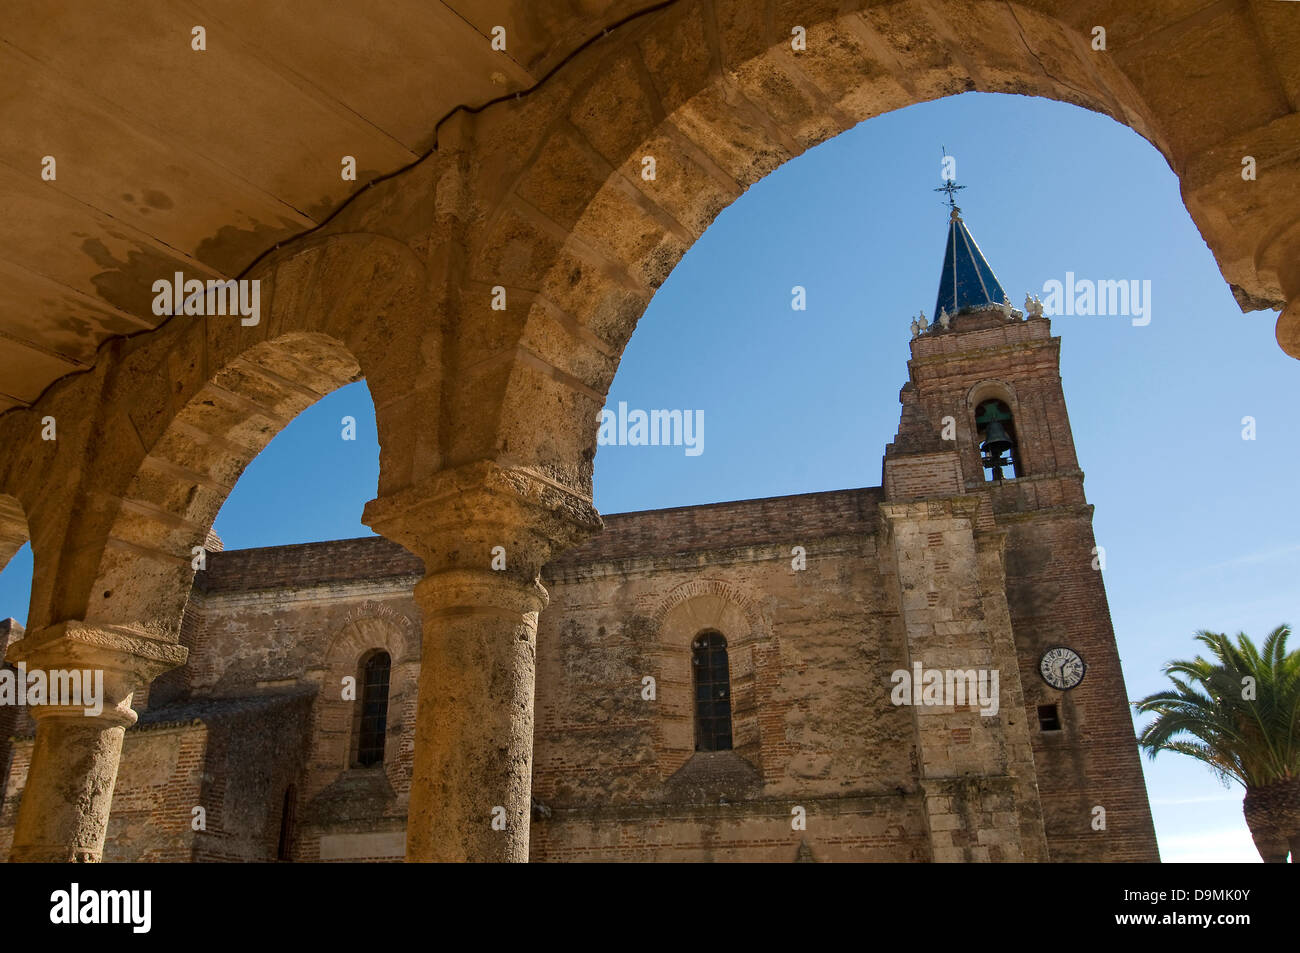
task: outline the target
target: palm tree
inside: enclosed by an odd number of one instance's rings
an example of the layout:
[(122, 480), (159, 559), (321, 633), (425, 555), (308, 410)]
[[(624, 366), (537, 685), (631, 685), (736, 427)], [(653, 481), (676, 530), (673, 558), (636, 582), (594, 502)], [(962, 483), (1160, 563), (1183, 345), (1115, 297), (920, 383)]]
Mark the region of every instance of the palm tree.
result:
[(1282, 624), (1267, 637), (1261, 652), (1244, 633), (1238, 634), (1236, 644), (1224, 634), (1201, 631), (1195, 637), (1208, 648), (1211, 659), (1177, 660), (1164, 667), (1175, 689), (1155, 693), (1135, 703), (1138, 712), (1157, 716), (1139, 735), (1139, 743), (1152, 759), (1161, 751), (1179, 752), (1206, 763), (1225, 784), (1234, 779), (1245, 787), (1244, 815), (1256, 846), (1265, 862), (1285, 862), (1289, 849), (1293, 862), (1300, 862), (1300, 650), (1287, 654), (1286, 645), (1291, 628)]

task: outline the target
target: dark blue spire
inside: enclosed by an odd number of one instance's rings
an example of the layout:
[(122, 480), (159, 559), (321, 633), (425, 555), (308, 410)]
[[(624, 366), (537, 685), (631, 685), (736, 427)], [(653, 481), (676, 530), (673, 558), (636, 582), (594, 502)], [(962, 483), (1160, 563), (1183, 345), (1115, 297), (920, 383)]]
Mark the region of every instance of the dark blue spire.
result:
[(1005, 292), (960, 216), (960, 209), (953, 205), (937, 300), (934, 313), (936, 318), (944, 308), (950, 315), (967, 309), (1002, 304)]

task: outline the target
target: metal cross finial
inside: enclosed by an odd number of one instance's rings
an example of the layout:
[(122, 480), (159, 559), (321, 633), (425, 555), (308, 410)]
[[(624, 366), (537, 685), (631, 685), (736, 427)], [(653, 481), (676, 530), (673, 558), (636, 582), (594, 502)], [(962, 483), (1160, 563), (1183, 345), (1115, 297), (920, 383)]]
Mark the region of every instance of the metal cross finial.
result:
[[(956, 185), (954, 179), (946, 179), (945, 185), (933, 190), (947, 193), (949, 207), (955, 209), (957, 208), (954, 198), (955, 192), (964, 188), (966, 186)], [(943, 154), (946, 159), (947, 157), (946, 147), (943, 147)]]
[(964, 189), (965, 185), (956, 185), (954, 180), (947, 180), (945, 185), (933, 190), (947, 193), (948, 197), (948, 203), (952, 208), (956, 208), (955, 201), (953, 197), (956, 191)]

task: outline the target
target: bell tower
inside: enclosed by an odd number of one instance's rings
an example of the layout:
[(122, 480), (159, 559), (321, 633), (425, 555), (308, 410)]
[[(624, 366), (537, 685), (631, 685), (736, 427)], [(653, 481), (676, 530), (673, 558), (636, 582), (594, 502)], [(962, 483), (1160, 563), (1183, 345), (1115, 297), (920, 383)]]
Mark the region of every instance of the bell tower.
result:
[[(894, 550), (908, 644), (913, 656), (942, 656), (969, 667), (1002, 666), (1004, 723), (982, 725), (989, 752), (1007, 751), (986, 768), (1012, 779), (1025, 858), (1030, 860), (1036, 830), (1051, 861), (1158, 861), (1152, 821), (1103, 581), (1105, 554), (1096, 542), (1066, 409), (1059, 368), (1060, 342), (1037, 300), (1026, 296), (1023, 311), (1015, 309), (951, 198), (957, 186), (949, 182), (948, 232), (933, 319), (914, 317), (899, 429), (883, 458), (884, 517)], [(943, 734), (920, 728), (923, 770), (937, 780), (960, 772), (948, 754), (959, 749)], [(963, 576), (958, 563), (964, 551), (975, 563)]]
[(914, 318), (908, 381), (900, 396), (904, 408), (898, 435), (886, 454), (885, 487), (906, 496), (927, 495), (928, 489), (911, 483), (924, 468), (919, 457), (937, 453), (945, 458), (926, 461), (944, 472), (942, 490), (975, 491), (987, 483), (1007, 484), (1033, 477), (1077, 476), (1074, 486), (1034, 479), (1020, 485), (1023, 492), (1075, 493), (1082, 503), (1082, 485), (1059, 376), (1059, 338), (1054, 338), (1040, 305), (1027, 297), (1025, 311), (1016, 311), (963, 220), (959, 206), (952, 205), (934, 319)]

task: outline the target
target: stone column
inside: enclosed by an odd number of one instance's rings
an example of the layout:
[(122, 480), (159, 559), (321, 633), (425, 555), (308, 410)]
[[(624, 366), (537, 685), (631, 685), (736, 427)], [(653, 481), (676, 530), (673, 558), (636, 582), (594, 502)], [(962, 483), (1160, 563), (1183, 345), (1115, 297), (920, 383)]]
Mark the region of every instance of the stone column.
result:
[(366, 509), (366, 524), (423, 558), (426, 575), (414, 592), (422, 613), (423, 639), (413, 770), (407, 826), (407, 861), (528, 861), (537, 616), (549, 600), (538, 573), (551, 556), (600, 528), (600, 520), (588, 499), (535, 474), (489, 462), (439, 473), (427, 483), (371, 502)]
[[(37, 724), (31, 763), (16, 821), (10, 860), (16, 862), (98, 862), (101, 858), (125, 730), (138, 719), (131, 707), (132, 694), (162, 672), (183, 663), (188, 651), (182, 646), (156, 640), (137, 627), (94, 625), (71, 620), (33, 632), (10, 647), (7, 658), (16, 667), (20, 662), (28, 673), (43, 671), (47, 682), (47, 701), (68, 701), (67, 697), (55, 697), (54, 684), (64, 681), (53, 672), (82, 672), (82, 704), (33, 704), (27, 709)], [(91, 685), (84, 684), (88, 672)]]

